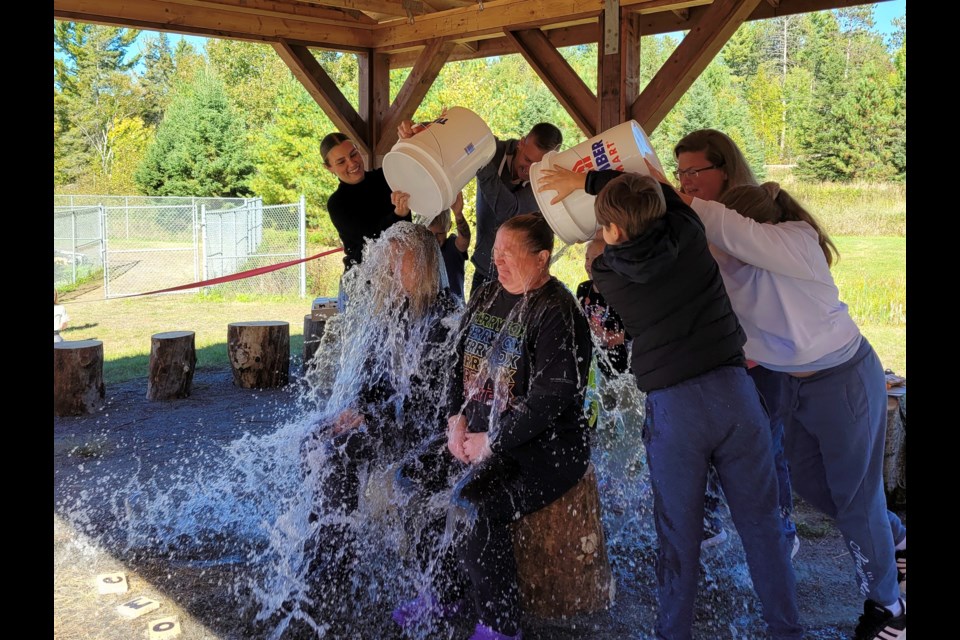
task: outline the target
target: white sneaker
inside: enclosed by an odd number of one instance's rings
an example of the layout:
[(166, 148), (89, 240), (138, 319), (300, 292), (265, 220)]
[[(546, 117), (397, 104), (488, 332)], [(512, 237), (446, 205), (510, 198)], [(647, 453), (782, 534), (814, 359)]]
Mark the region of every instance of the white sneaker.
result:
[(792, 548), (790, 556), (791, 560), (796, 556), (799, 550), (800, 546), (800, 539), (798, 535), (794, 535), (793, 539)]

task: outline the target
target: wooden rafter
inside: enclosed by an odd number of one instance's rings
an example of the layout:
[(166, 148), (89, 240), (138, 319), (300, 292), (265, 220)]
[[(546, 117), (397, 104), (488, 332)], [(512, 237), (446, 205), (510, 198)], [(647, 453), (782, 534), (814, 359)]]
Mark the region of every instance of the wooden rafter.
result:
[(461, 39), (468, 35), (475, 37), (497, 33), (506, 30), (519, 30), (547, 24), (596, 18), (603, 10), (603, 0), (492, 0), (484, 3), (484, 9), (480, 11), (478, 5), (420, 16), (413, 25), (397, 22), (373, 28), (377, 48), (386, 50), (405, 47), (421, 43), (427, 39), (439, 37), (450, 39)]
[[(371, 149), (375, 149), (382, 135), (382, 125), (390, 106), (389, 93), (389, 62), (386, 54), (369, 51), (359, 55), (359, 114), (367, 126), (368, 136)], [(366, 158), (368, 167), (378, 167), (380, 158), (374, 155)]]
[(380, 136), (375, 145), (375, 154), (378, 158), (383, 156), (398, 139), (397, 128), (402, 120), (411, 119), (448, 58), (454, 46), (453, 42), (437, 38), (427, 43), (410, 73), (383, 119), (380, 130)]
[(304, 0), (315, 4), (364, 12), (384, 14), (390, 16), (406, 16), (406, 11), (402, 4), (401, 0)]
[(761, 0), (715, 0), (703, 13), (673, 54), (666, 61), (631, 107), (631, 115), (647, 133), (651, 133), (705, 68), (740, 25), (757, 7)]
[(506, 32), (507, 37), (514, 42), (515, 46), (569, 114), (581, 130), (590, 138), (598, 132), (598, 119), (597, 98), (539, 28)]
[(307, 48), (282, 41), (273, 45), (278, 54), (338, 129), (350, 136), (365, 155), (370, 156), (371, 144), (367, 125), (312, 54)]
[(261, 15), (237, 11), (234, 6), (211, 2), (203, 5), (161, 0), (142, 0), (134, 2), (117, 2), (98, 0), (54, 0), (54, 15), (56, 19), (70, 20), (242, 40), (277, 42), (281, 40), (347, 49), (365, 49), (373, 46), (373, 38), (367, 26), (345, 16), (340, 20), (294, 15), (286, 17), (265, 14)]

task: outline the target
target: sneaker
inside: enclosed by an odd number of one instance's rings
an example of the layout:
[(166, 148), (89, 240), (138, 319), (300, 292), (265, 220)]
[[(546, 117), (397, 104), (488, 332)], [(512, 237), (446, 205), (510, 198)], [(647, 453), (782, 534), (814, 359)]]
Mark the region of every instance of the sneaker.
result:
[(503, 634), (485, 625), (478, 623), (475, 628), (474, 632), (468, 640), (522, 640), (522, 632), (518, 631), (516, 635), (509, 635)]
[(854, 640), (894, 640), (906, 638), (906, 603), (901, 598), (900, 602), (904, 611), (898, 616), (893, 616), (889, 610), (872, 600), (867, 600), (864, 605), (864, 613), (860, 617), (855, 630)]
[(726, 530), (720, 527), (719, 531), (712, 531), (708, 529), (704, 529), (704, 538), (701, 543), (701, 550), (705, 550), (722, 544), (727, 541), (729, 536)]
[(462, 610), (466, 602), (462, 599), (451, 603), (442, 603), (432, 592), (427, 592), (414, 599), (403, 603), (394, 610), (391, 615), (392, 620), (402, 628), (412, 627), (430, 620), (445, 619), (454, 617)]
[(792, 542), (791, 554), (790, 555), (791, 561), (796, 556), (799, 550), (800, 546), (800, 540), (799, 536), (795, 534), (793, 537)]
[(898, 583), (902, 594), (906, 594), (906, 579), (907, 549), (895, 550), (895, 555), (897, 570)]

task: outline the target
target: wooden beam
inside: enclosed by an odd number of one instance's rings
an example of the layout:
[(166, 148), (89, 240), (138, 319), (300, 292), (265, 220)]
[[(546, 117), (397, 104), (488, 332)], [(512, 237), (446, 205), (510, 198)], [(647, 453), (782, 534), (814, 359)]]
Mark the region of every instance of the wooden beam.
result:
[(326, 6), (365, 12), (379, 13), (391, 16), (406, 16), (406, 11), (400, 0), (393, 1), (391, 0), (305, 0), (308, 2)]
[(481, 12), (478, 6), (460, 8), (417, 17), (413, 25), (396, 21), (374, 28), (372, 33), (378, 49), (399, 48), (421, 43), (430, 38), (460, 39), (487, 35), (506, 30), (512, 31), (586, 18), (595, 19), (603, 10), (605, 0), (490, 0), (484, 2), (484, 8)]
[(620, 32), (621, 60), (621, 76), (622, 82), (620, 100), (621, 122), (631, 118), (631, 107), (639, 96), (641, 41), (641, 34), (638, 15), (622, 11)]
[(344, 24), (329, 24), (307, 20), (298, 16), (285, 18), (269, 15), (255, 15), (238, 11), (220, 4), (216, 6), (196, 6), (173, 1), (156, 0), (129, 2), (114, 0), (54, 0), (54, 18), (127, 27), (133, 27), (177, 33), (244, 40), (274, 42), (281, 40), (294, 41), (322, 47), (355, 49), (373, 47), (371, 31)]
[[(462, 42), (458, 42), (459, 47), (455, 48), (448, 60), (448, 62), (496, 56), (508, 55), (517, 53), (514, 42), (501, 33), (498, 37), (487, 38)], [(552, 45), (557, 48), (598, 42), (599, 25), (595, 20), (588, 24), (546, 30), (544, 32)], [(390, 65), (392, 69), (412, 66), (416, 58), (415, 51), (405, 51), (390, 55)]]
[(371, 149), (367, 125), (307, 48), (282, 41), (273, 45), (279, 55), (338, 129), (349, 136), (366, 156), (370, 156)]
[(775, 9), (780, 7), (780, 0), (767, 0), (768, 4)]
[[(375, 150), (383, 135), (381, 128), (389, 109), (390, 104), (389, 93), (389, 63), (387, 54), (377, 53), (372, 50), (359, 56), (359, 78), (360, 82), (359, 95), (360, 116), (365, 122), (369, 131), (370, 148)], [(375, 168), (380, 166), (383, 157), (375, 154), (366, 159), (368, 167)]]
[(623, 121), (623, 114), (621, 102), (622, 71), (621, 60), (622, 55), (620, 34), (621, 24), (621, 14), (619, 0), (607, 0), (606, 8), (599, 21), (601, 27), (598, 48), (597, 95), (599, 105), (599, 118), (597, 132), (601, 132)]
[(689, 20), (689, 8), (685, 8), (672, 11), (679, 19), (685, 22)]
[(598, 132), (598, 113), (597, 98), (539, 28), (505, 32), (507, 37), (512, 40), (519, 51), (579, 127), (590, 138)]
[(631, 107), (631, 115), (648, 134), (652, 132), (705, 68), (740, 25), (757, 7), (762, 0), (715, 0), (704, 12), (695, 25), (653, 78)]
[(381, 135), (375, 147), (375, 155), (381, 158), (398, 139), (397, 128), (402, 120), (411, 119), (442, 68), (454, 47), (454, 42), (437, 38), (427, 43), (410, 73), (384, 117), (381, 128)]
[(293, 17), (306, 22), (311, 22), (360, 27), (377, 23), (362, 13), (335, 9), (327, 9), (307, 1), (278, 2), (274, 0), (170, 0), (179, 4), (256, 15), (275, 17), (286, 19)]

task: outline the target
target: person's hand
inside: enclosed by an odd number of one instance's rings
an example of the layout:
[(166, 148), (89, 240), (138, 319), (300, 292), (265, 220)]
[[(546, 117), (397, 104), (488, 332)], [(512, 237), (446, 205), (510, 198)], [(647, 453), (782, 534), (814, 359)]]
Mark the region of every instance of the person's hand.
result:
[(363, 416), (355, 408), (349, 408), (342, 411), (335, 420), (332, 429), (333, 435), (339, 435), (349, 431), (358, 427), (364, 422)]
[(410, 120), (403, 120), (398, 126), (398, 134), (400, 139), (407, 139), (426, 129), (424, 126), (418, 123), (414, 123)]
[(492, 455), (492, 452), (489, 445), (489, 437), (487, 432), (482, 432), (478, 433), (466, 433), (463, 446), (463, 450), (468, 461), (472, 464), (478, 463)]
[(447, 447), (451, 454), (457, 459), (467, 464), (469, 461), (464, 450), (464, 444), (467, 432), (467, 422), (465, 417), (461, 414), (448, 417), (447, 439), (448, 437)]
[(657, 167), (653, 165), (647, 157), (644, 157), (644, 161), (648, 170), (649, 174), (653, 177), (659, 182), (666, 184), (671, 184), (666, 177)]
[(575, 190), (584, 189), (586, 184), (586, 174), (577, 173), (565, 168), (555, 166), (551, 169), (541, 168), (538, 183), (538, 192), (541, 193), (548, 190), (555, 190), (558, 194), (551, 200), (551, 204), (557, 204)]
[(453, 212), (456, 219), (459, 220), (463, 218), (463, 194), (461, 190), (457, 195), (451, 206)]
[(410, 215), (409, 201), (410, 195), (407, 193), (399, 191), (395, 191), (391, 193), (391, 202), (394, 206), (396, 215), (400, 217), (406, 217)]

